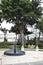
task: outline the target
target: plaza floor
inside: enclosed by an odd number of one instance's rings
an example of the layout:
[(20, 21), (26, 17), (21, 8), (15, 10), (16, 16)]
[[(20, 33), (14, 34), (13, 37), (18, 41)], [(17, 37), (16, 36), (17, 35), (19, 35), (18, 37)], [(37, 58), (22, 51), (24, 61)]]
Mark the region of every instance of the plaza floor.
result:
[(7, 51), (4, 49), (2, 50), (0, 50), (0, 65), (43, 65), (43, 51), (25, 51), (25, 55), (19, 56), (10, 56), (4, 55), (4, 51)]

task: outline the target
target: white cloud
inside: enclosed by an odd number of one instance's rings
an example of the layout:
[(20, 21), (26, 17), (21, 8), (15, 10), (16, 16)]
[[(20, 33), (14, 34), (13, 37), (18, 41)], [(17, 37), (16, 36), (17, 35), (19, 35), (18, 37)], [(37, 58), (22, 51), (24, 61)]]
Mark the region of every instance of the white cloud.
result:
[(41, 3), (41, 7), (43, 7), (43, 3)]

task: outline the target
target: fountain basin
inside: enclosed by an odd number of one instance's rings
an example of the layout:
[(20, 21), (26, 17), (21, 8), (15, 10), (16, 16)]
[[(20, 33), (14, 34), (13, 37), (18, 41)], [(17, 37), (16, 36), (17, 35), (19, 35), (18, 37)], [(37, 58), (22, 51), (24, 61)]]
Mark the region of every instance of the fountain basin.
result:
[(25, 54), (25, 52), (20, 50), (16, 50), (16, 54), (14, 51), (15, 50), (7, 50), (9, 51), (6, 51), (5, 50), (4, 55), (16, 56), (26, 55)]

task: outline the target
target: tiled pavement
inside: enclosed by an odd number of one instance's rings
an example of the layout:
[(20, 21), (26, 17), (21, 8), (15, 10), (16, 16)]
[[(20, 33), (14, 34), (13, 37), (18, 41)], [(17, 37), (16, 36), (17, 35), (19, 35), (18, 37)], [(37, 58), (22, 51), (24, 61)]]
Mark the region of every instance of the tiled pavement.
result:
[(43, 61), (39, 61), (41, 62), (38, 62), (26, 63), (14, 64), (5, 64), (8, 65), (43, 65)]

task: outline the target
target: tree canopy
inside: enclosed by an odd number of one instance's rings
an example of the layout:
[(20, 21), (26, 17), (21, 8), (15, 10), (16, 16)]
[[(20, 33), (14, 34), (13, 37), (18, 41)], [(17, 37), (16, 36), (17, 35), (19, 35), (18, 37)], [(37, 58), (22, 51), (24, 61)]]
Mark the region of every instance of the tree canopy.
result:
[[(17, 24), (15, 25), (19, 25), (19, 30), (20, 30), (24, 29), (24, 25), (26, 27), (27, 24), (33, 25), (33, 24), (38, 22), (41, 15), (42, 8), (39, 6), (39, 2), (35, 1), (37, 0), (32, 1), (28, 0), (1, 0), (0, 7), (1, 12), (0, 13), (0, 21), (7, 20), (5, 21), (10, 22)], [(4, 20), (2, 20), (2, 19), (3, 19)]]
[(38, 23), (37, 27), (42, 33), (43, 31), (43, 19), (42, 21)]
[[(16, 22), (21, 22), (17, 20), (21, 20), (21, 19), (27, 19), (26, 24), (27, 22), (30, 23), (31, 22), (31, 23), (33, 23), (33, 21), (35, 22), (37, 18), (38, 19), (40, 17), (40, 14), (41, 14), (41, 7), (38, 7), (39, 6), (39, 3), (35, 1), (30, 1), (30, 0), (1, 0), (0, 9), (1, 9), (3, 16), (3, 18), (9, 22), (10, 21), (10, 22), (13, 21), (14, 22), (16, 20)], [(33, 21), (32, 22), (30, 21), (31, 20), (33, 19)], [(1, 16), (1, 15), (0, 15)], [(38, 16), (38, 17), (37, 17)], [(25, 21), (24, 22), (25, 22)], [(29, 21), (30, 21), (30, 22)]]

